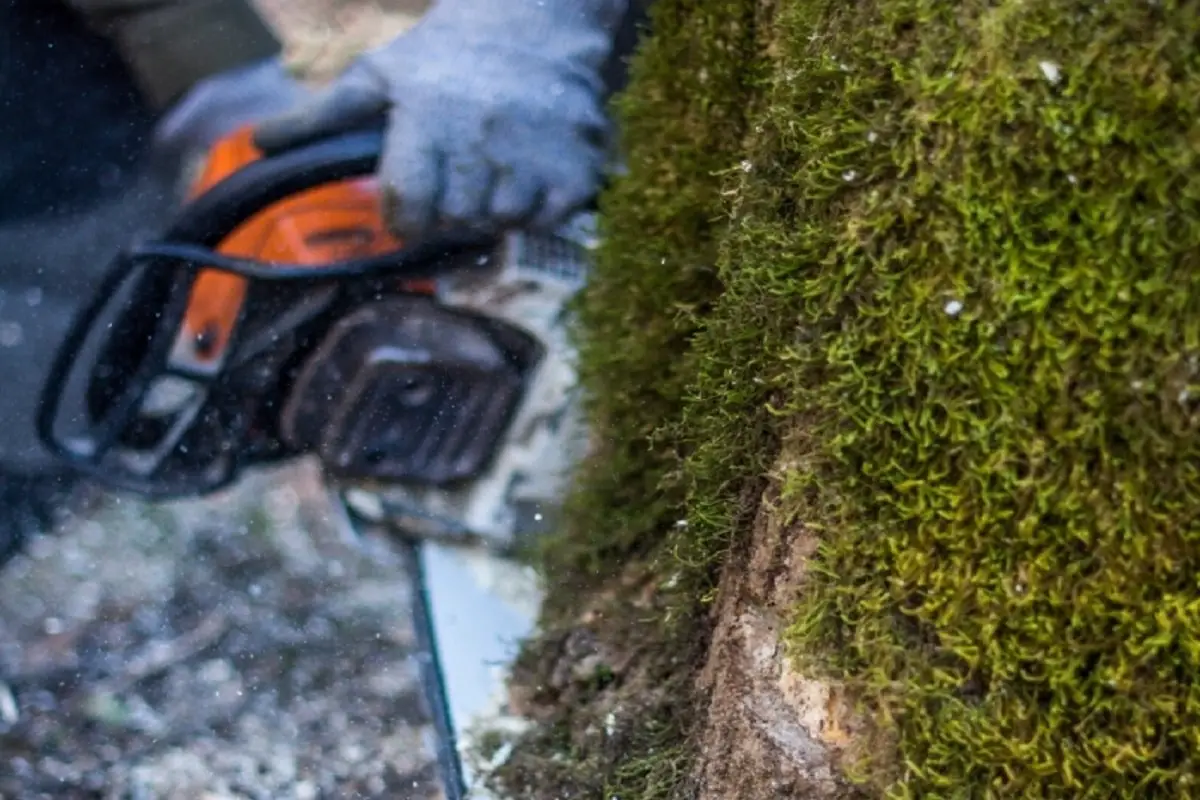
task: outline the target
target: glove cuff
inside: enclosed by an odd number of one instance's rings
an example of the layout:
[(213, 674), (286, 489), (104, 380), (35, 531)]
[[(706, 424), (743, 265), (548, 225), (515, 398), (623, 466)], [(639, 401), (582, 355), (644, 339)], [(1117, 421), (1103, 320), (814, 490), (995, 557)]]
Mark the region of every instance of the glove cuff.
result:
[(542, 52), (547, 60), (566, 61), (587, 72), (599, 74), (610, 57), (618, 30), (629, 8), (630, 0), (448, 0), (438, 0), (417, 25), (436, 36), (447, 35), (450, 41), (477, 38), (492, 44), (507, 42), (515, 49)]

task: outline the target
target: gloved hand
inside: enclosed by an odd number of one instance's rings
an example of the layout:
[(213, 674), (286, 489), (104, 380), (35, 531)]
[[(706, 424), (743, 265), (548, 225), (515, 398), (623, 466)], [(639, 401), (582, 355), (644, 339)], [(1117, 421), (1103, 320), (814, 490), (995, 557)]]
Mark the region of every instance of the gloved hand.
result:
[(179, 157), (205, 152), (215, 141), (239, 127), (271, 117), (310, 99), (311, 93), (290, 75), (277, 57), (215, 75), (197, 84), (166, 112), (155, 128), (153, 147), (157, 152)]
[(439, 0), (413, 28), (389, 44), (360, 57), (332, 86), (307, 104), (258, 126), (257, 142), (272, 151), (387, 117), (387, 130), (380, 172), (389, 222), (397, 236), (414, 239), (442, 226), (461, 225), (495, 229), (517, 225), (537, 229), (552, 228), (591, 199), (601, 181), (607, 155), (609, 124), (604, 111), (601, 72), (628, 0)]

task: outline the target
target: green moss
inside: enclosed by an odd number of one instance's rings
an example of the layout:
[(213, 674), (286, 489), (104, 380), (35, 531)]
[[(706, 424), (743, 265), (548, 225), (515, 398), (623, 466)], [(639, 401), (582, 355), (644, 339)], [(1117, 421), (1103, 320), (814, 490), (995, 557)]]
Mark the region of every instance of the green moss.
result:
[(721, 173), (738, 159), (751, 87), (757, 68), (754, 3), (663, 0), (652, 5), (653, 37), (631, 64), (631, 89), (616, 100), (614, 114), (619, 119), (628, 171), (602, 199), (603, 242), (590, 286), (578, 301), (575, 331), (585, 401), (599, 444), (597, 457), (585, 467), (569, 506), (570, 536), (554, 543), (548, 568), (602, 576), (634, 556), (651, 552), (679, 518), (687, 483), (681, 468), (682, 446), (677, 430), (663, 424), (680, 416), (694, 368), (683, 357), (706, 309), (721, 290), (716, 267), (722, 213)]
[[(754, 162), (763, 168), (743, 183), (744, 206), (729, 241), (750, 281), (783, 298), (773, 312), (796, 321), (790, 342), (772, 342), (764, 377), (783, 392), (782, 411), (805, 421), (793, 456), (807, 466), (786, 476), (790, 513), (823, 533), (818, 586), (792, 630), (797, 653), (851, 681), (900, 743), (895, 769), (866, 764), (874, 783), (904, 796), (1141, 797), (1187, 795), (1197, 768), (1200, 539), (1197, 406), (1188, 396), (1200, 353), (1200, 181), (1197, 177), (1200, 7), (1193, 3), (940, 2), (885, 0), (855, 6), (798, 0), (778, 20), (785, 44)], [(717, 314), (734, 324), (743, 312), (732, 307)]]
[[(893, 796), (1172, 797), (1192, 794), (1200, 720), (1200, 240), (1200, 47), (1200, 4), (1165, 0), (936, 2), (928, 0), (659, 1), (656, 38), (643, 50), (621, 110), (631, 170), (603, 202), (607, 242), (580, 312), (581, 372), (602, 450), (582, 473), (565, 535), (550, 550), (551, 618), (567, 618), (588, 581), (645, 559), (679, 584), (660, 612), (675, 621), (658, 645), (657, 680), (681, 687), (703, 646), (702, 611), (724, 552), (739, 541), (739, 511), (787, 433), (782, 512), (822, 537), (812, 584), (789, 635), (795, 657), (848, 683), (895, 750), (854, 767), (869, 785)], [(629, 740), (623, 756), (585, 754), (592, 775), (579, 786), (617, 788), (623, 798), (666, 798), (685, 788), (690, 698), (650, 707), (670, 722)], [(647, 631), (630, 623), (625, 644)]]
[[(760, 21), (769, 3), (658, 0), (651, 8), (654, 35), (633, 59), (631, 89), (615, 101), (628, 171), (602, 198), (603, 242), (591, 283), (574, 308), (584, 399), (597, 444), (595, 457), (583, 466), (566, 509), (567, 530), (542, 545), (534, 556), (552, 587), (541, 622), (546, 634), (524, 648), (526, 683), (554, 710), (547, 722), (525, 740), (495, 782), (514, 796), (534, 798), (569, 796), (664, 800), (680, 790), (691, 752), (688, 743), (694, 704), (690, 677), (705, 649), (707, 621), (700, 601), (710, 593), (721, 552), (735, 525), (737, 491), (727, 477), (739, 454), (723, 451), (711, 484), (722, 488), (688, 510), (698, 473), (685, 465), (696, 435), (678, 422), (693, 390), (696, 364), (688, 355), (690, 342), (723, 289), (717, 270), (720, 236), (725, 223), (724, 173), (740, 159), (749, 105), (762, 71)], [(607, 650), (633, 655), (622, 672), (597, 675), (586, 695), (545, 689), (555, 659), (546, 657), (598, 592), (627, 576), (649, 570), (661, 585), (650, 607), (631, 604), (623, 593), (602, 605)], [(590, 737), (615, 705), (638, 720), (614, 737)], [(741, 457), (758, 458), (752, 446)]]

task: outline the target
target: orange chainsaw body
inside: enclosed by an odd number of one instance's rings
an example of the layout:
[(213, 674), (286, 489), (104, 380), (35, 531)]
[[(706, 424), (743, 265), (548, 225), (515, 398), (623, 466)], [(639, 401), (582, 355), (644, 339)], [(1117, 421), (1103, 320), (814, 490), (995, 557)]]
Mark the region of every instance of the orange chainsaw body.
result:
[[(389, 233), (383, 220), (377, 183), (373, 178), (358, 178), (312, 188), (277, 203), (243, 223), (215, 249), (224, 256), (315, 267), (343, 260), (382, 254), (400, 249), (403, 243)], [(247, 289), (245, 278), (213, 269), (200, 271), (193, 285), (181, 333), (194, 366), (202, 368), (217, 365), (236, 324)], [(203, 172), (191, 189), (189, 199), (204, 193), (224, 179), (264, 156), (253, 142), (251, 127), (241, 129), (217, 142), (210, 151)], [(433, 291), (427, 282), (414, 282), (405, 287), (413, 291)]]

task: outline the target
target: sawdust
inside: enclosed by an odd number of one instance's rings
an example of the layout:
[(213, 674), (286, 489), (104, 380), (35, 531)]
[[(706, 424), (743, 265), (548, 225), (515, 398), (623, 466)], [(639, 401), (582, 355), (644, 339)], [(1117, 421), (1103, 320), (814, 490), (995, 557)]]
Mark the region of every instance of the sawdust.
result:
[[(663, 612), (661, 596), (650, 590), (655, 582), (647, 564), (630, 564), (621, 576), (577, 594), (574, 611), (558, 619), (542, 617), (543, 629), (522, 651), (512, 669), (507, 700), (508, 712), (530, 722), (517, 730), (491, 730), (489, 751), (477, 759), (491, 762), (481, 773), (490, 792), (507, 800), (558, 800), (569, 797), (651, 797), (649, 791), (629, 791), (609, 780), (609, 771), (636, 739), (672, 723), (661, 715), (667, 699), (680, 696), (681, 683), (664, 681), (659, 621)], [(680, 658), (689, 658), (682, 648), (675, 653)]]

